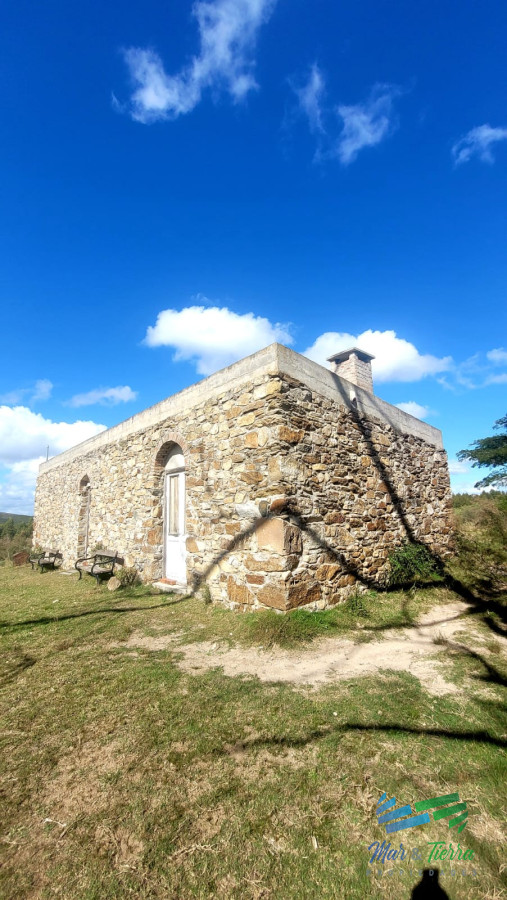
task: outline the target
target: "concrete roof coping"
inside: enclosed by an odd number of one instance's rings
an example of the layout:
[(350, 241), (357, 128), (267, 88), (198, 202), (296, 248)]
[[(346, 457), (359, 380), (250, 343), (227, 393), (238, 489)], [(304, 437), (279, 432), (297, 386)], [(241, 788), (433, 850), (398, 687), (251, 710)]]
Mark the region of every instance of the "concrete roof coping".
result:
[(38, 472), (42, 473), (71, 460), (159, 423), (184, 410), (189, 410), (209, 399), (252, 383), (252, 377), (262, 375), (286, 375), (331, 400), (339, 407), (350, 409), (354, 414), (383, 421), (397, 431), (419, 437), (438, 449), (442, 448), (442, 436), (439, 430), (406, 413), (306, 357), (278, 343), (273, 344), (219, 371), (75, 446), (41, 464)]
[(367, 352), (356, 347), (353, 347), (346, 350), (341, 351), (326, 359), (329, 362), (339, 362), (343, 361), (347, 359), (354, 353), (364, 362), (368, 362), (376, 358), (375, 356), (368, 353)]

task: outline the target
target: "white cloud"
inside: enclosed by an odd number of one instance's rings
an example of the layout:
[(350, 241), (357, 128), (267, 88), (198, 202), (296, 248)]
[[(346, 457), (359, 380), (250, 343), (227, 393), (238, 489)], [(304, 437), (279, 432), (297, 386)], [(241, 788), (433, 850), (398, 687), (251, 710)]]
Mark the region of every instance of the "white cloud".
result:
[(507, 140), (507, 128), (501, 127), (492, 127), (488, 124), (484, 124), (470, 130), (467, 134), (454, 144), (451, 151), (454, 162), (456, 166), (469, 161), (474, 156), (478, 157), (481, 161), (492, 164), (495, 161), (491, 149), (494, 144)]
[(432, 413), (429, 408), (414, 401), (408, 401), (396, 404), (395, 405), (396, 407), (405, 412), (419, 419), (427, 419)]
[(6, 476), (0, 484), (0, 510), (10, 512), (30, 512), (33, 505), (33, 494), (38, 467), (41, 461), (45, 459), (48, 446), (51, 456), (64, 451), (104, 430), (106, 426), (90, 421), (78, 421), (73, 423), (55, 422), (23, 406), (14, 407), (0, 406), (0, 464), (6, 471)]
[(503, 373), (501, 374), (488, 376), (484, 384), (486, 385), (497, 384), (503, 384), (507, 383), (507, 373)]
[(4, 394), (0, 395), (0, 403), (3, 404), (9, 405), (9, 406), (21, 403), (24, 396), (28, 393), (28, 389), (15, 389)]
[(85, 393), (75, 395), (65, 404), (74, 407), (79, 407), (98, 404), (105, 406), (113, 406), (120, 403), (134, 401), (139, 393), (134, 391), (128, 386), (118, 386), (109, 388), (98, 388)]
[(12, 407), (0, 406), (0, 464), (9, 465), (24, 460), (29, 460), (45, 454), (47, 446), (51, 455), (59, 453), (104, 430), (106, 426), (90, 421), (78, 421), (73, 423), (55, 422), (23, 406)]
[[(463, 494), (461, 493), (477, 495), (483, 492), (483, 489), (477, 489), (474, 482), (467, 479), (462, 479), (458, 477), (453, 477), (451, 474), (451, 489), (453, 494)], [(486, 492), (491, 489), (489, 487)]]
[(44, 401), (50, 398), (52, 392), (53, 386), (52, 382), (47, 379), (41, 379), (36, 381), (34, 391), (31, 400), (33, 402)]
[(474, 486), (478, 476), (474, 478), (472, 474), (472, 469), (471, 465), (468, 461), (451, 458), (448, 463), (451, 483), (451, 488), (453, 493), (460, 493), (479, 494), (481, 491)]
[(333, 151), (343, 165), (347, 165), (355, 160), (360, 150), (377, 145), (394, 132), (397, 127), (397, 123), (394, 112), (393, 101), (400, 93), (400, 89), (396, 86), (385, 84), (378, 84), (373, 87), (367, 100), (363, 103), (349, 106), (340, 104), (337, 111), (343, 122), (343, 129), (336, 143)]
[(181, 310), (167, 309), (160, 312), (155, 325), (148, 327), (144, 342), (150, 347), (165, 346), (174, 348), (174, 361), (187, 360), (195, 360), (198, 373), (207, 375), (274, 342), (293, 343), (287, 325), (271, 323), (268, 319), (250, 313), (238, 314), (225, 307), (190, 306)]
[(29, 395), (29, 402), (33, 403), (46, 400), (51, 396), (53, 386), (52, 382), (47, 379), (41, 379), (36, 381), (33, 387), (22, 388), (16, 389), (0, 396), (0, 402), (10, 406), (22, 403), (23, 399)]
[(465, 461), (455, 460), (449, 460), (448, 466), (450, 474), (464, 474), (470, 472), (470, 464)]
[[(301, 88), (290, 82), (298, 101), (299, 111), (307, 118), (310, 129), (317, 137), (318, 144), (315, 158), (319, 161), (337, 159), (345, 166), (353, 162), (362, 148), (375, 146), (391, 135), (398, 128), (394, 108), (394, 100), (403, 92), (398, 86), (387, 84), (375, 84), (364, 102), (353, 105), (342, 104), (332, 110), (325, 108), (323, 101), (325, 93), (325, 79), (317, 64), (313, 64), (307, 81)], [(336, 137), (336, 120), (342, 128)]]
[(311, 132), (324, 132), (322, 103), (325, 90), (325, 82), (322, 74), (317, 64), (313, 64), (307, 82), (302, 87), (298, 87), (290, 81), (291, 86), (297, 97), (300, 110), (307, 118)]
[(191, 111), (198, 104), (205, 89), (226, 90), (236, 102), (257, 86), (254, 76), (254, 52), (258, 33), (261, 27), (269, 19), (277, 0), (202, 0), (193, 4), (192, 13), (198, 24), (200, 39), (200, 51), (177, 75), (168, 75), (158, 54), (151, 49), (129, 48), (123, 53), (135, 88), (130, 101), (130, 113), (135, 120), (144, 123), (176, 118)]
[[(0, 510), (6, 512), (33, 515), (33, 501), (36, 479), (40, 463), (44, 460), (46, 456), (42, 456), (35, 459), (15, 463), (5, 470), (6, 474), (5, 480), (0, 480)], [(3, 474), (0, 469), (0, 476)]]
[(507, 364), (507, 351), (503, 348), (496, 348), (488, 351), (486, 355), (489, 361), (495, 364)]
[(455, 392), (462, 388), (469, 390), (482, 389), (491, 385), (507, 383), (507, 372), (495, 374), (493, 367), (507, 364), (507, 353), (502, 347), (486, 353), (486, 362), (481, 354), (477, 353), (465, 360), (453, 365), (450, 371), (450, 380), (443, 376), (437, 380), (442, 387)]
[(311, 347), (304, 351), (304, 355), (328, 368), (327, 358), (341, 350), (356, 346), (375, 356), (372, 365), (374, 379), (378, 382), (396, 381), (403, 382), (417, 381), (426, 376), (449, 370), (452, 366), (452, 357), (438, 358), (429, 354), (420, 354), (413, 344), (397, 336), (395, 332), (390, 330), (384, 332), (368, 330), (358, 335), (344, 333), (328, 332), (319, 336)]

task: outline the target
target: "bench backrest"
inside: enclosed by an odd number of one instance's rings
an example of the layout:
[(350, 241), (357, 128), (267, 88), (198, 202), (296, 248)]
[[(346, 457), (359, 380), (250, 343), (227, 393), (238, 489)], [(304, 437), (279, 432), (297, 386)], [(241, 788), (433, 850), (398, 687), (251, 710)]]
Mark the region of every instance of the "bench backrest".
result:
[(119, 556), (117, 551), (103, 549), (101, 550), (95, 551), (94, 556), (97, 557), (108, 557), (112, 559), (120, 565), (124, 565), (124, 559)]

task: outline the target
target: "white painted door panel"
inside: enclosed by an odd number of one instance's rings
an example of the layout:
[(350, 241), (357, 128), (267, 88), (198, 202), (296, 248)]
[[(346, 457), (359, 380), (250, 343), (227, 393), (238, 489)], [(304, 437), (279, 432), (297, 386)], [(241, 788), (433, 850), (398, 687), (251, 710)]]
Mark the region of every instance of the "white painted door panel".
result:
[(186, 545), (185, 522), (185, 471), (167, 471), (165, 477), (164, 541), (165, 577), (186, 585)]

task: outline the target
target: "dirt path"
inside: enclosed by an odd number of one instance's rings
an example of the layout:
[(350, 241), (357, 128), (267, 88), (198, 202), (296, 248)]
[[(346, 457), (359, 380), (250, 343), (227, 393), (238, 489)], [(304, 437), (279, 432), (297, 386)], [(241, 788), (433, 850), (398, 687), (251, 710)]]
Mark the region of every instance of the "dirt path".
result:
[(434, 608), (422, 617), (417, 625), (401, 629), (389, 629), (381, 633), (380, 639), (364, 642), (328, 637), (298, 650), (252, 648), (237, 646), (230, 647), (226, 642), (205, 642), (186, 644), (177, 644), (182, 635), (171, 635), (148, 637), (139, 632), (134, 633), (122, 647), (156, 650), (170, 649), (182, 655), (176, 664), (189, 674), (196, 674), (220, 666), (227, 676), (252, 675), (263, 681), (286, 682), (302, 686), (313, 686), (372, 674), (384, 670), (405, 671), (417, 677), (428, 692), (434, 695), (458, 692), (458, 688), (445, 678), (445, 668), (440, 662), (449, 649), (438, 643), (439, 637), (448, 640), (465, 627), (473, 627), (472, 620), (463, 617), (469, 607), (460, 601)]

